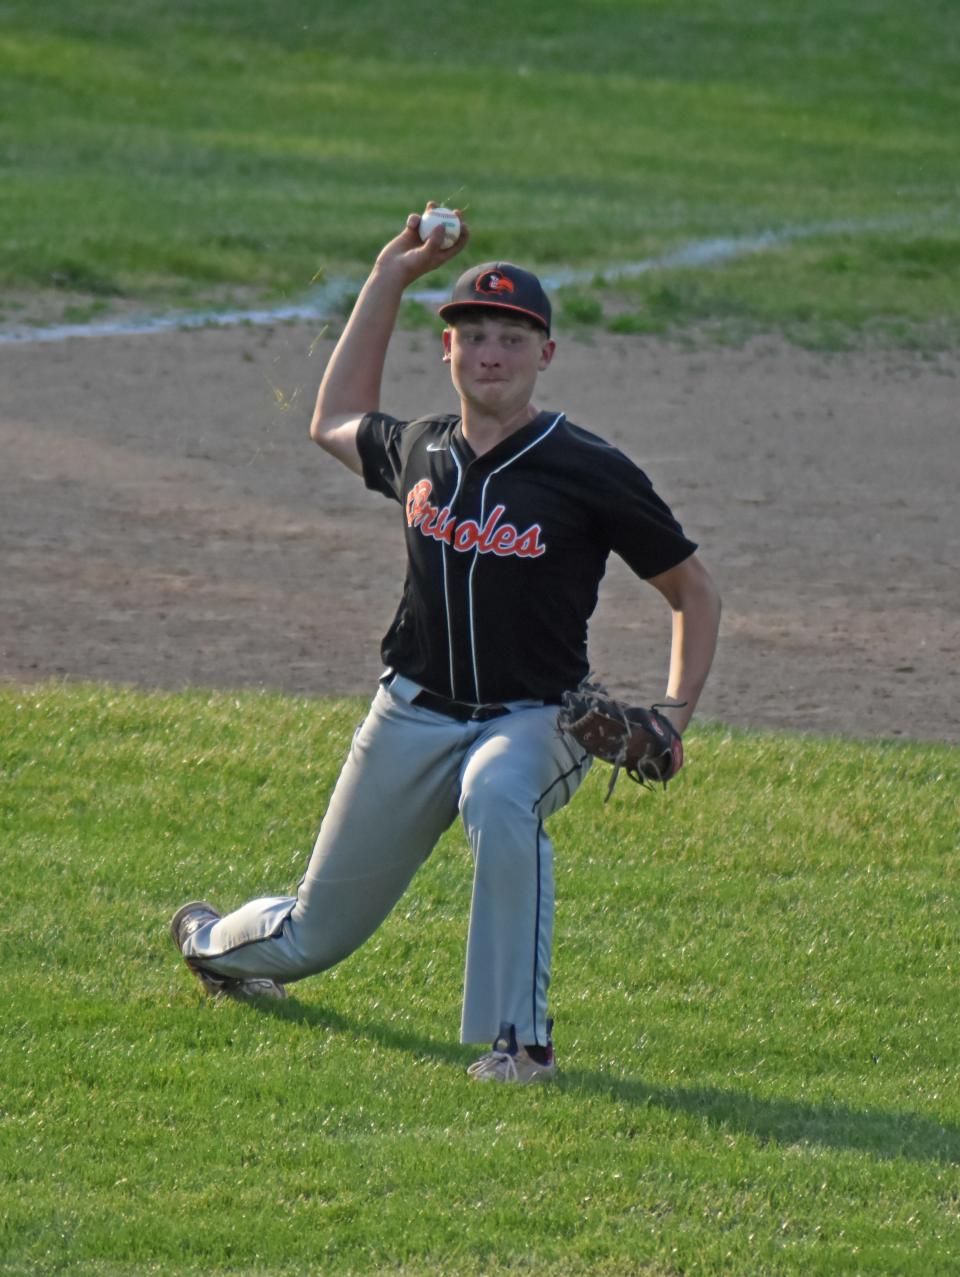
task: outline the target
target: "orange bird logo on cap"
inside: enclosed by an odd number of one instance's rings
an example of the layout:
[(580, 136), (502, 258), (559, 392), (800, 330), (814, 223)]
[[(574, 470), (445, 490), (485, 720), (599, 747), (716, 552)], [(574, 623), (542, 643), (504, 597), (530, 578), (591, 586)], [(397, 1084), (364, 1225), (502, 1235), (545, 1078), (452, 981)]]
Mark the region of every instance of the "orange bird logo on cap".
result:
[(513, 294), (516, 290), (513, 281), (498, 271), (492, 271), (478, 279), (476, 285), (476, 291), (500, 296)]

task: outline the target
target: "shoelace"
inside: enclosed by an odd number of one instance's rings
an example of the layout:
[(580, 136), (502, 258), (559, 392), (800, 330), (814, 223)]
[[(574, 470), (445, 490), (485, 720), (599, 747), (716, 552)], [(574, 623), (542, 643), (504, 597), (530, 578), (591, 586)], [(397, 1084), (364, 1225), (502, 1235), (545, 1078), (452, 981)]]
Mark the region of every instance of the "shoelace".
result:
[(475, 1076), (485, 1076), (489, 1074), (496, 1076), (503, 1076), (505, 1081), (515, 1081), (518, 1075), (515, 1057), (508, 1052), (492, 1051), (468, 1067), (468, 1073)]

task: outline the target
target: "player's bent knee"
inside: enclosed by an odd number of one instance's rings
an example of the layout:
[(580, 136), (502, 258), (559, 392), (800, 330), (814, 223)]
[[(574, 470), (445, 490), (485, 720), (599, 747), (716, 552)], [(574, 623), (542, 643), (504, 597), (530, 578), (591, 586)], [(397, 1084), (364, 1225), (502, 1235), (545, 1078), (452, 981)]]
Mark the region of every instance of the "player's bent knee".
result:
[(499, 784), (494, 776), (465, 787), (460, 800), (460, 815), (466, 829), (485, 827), (521, 827), (525, 825), (536, 827), (538, 820), (535, 810), (536, 804), (535, 798), (505, 784)]

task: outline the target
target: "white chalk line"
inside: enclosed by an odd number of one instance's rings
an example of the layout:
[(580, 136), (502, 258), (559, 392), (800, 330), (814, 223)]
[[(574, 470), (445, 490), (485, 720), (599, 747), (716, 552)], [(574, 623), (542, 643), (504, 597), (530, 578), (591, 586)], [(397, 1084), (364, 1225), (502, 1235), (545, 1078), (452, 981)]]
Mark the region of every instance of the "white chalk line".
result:
[[(331, 310), (339, 308), (361, 285), (355, 281), (339, 279), (328, 281), (311, 291), (301, 302), (266, 308), (176, 312), (159, 316), (129, 317), (78, 324), (61, 324), (0, 330), (0, 344), (53, 343), (74, 338), (150, 334), (173, 330), (247, 325), (260, 326), (295, 320), (328, 320)], [(604, 268), (559, 271), (541, 276), (544, 286), (549, 290), (601, 280), (607, 282), (638, 277), (655, 270), (704, 268), (743, 256), (757, 254), (796, 240), (894, 230), (914, 230), (946, 215), (942, 213), (930, 218), (900, 217), (869, 220), (841, 220), (769, 230), (745, 236), (714, 237), (690, 243), (659, 256)], [(406, 294), (408, 299), (428, 305), (437, 304), (449, 297), (449, 290), (418, 290)]]

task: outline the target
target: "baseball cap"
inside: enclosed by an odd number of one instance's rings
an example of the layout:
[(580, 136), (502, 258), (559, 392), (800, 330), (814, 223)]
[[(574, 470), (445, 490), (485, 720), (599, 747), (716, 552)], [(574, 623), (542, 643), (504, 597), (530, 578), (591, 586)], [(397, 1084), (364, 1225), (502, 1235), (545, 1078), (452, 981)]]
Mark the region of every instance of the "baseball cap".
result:
[(472, 308), (496, 309), (518, 313), (534, 320), (550, 334), (551, 320), (551, 305), (538, 278), (534, 274), (508, 262), (489, 262), (472, 268), (463, 274), (455, 284), (450, 301), (439, 307), (438, 314), (447, 320)]

